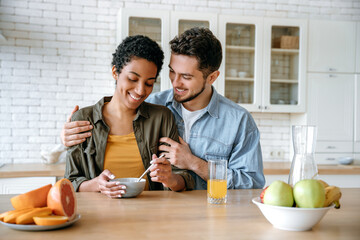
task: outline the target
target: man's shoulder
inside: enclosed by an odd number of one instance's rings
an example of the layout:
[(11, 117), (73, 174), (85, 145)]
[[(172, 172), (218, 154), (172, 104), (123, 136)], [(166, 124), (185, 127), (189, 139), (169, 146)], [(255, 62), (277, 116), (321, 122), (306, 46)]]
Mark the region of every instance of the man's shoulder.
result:
[(219, 109), (223, 109), (225, 113), (227, 112), (234, 113), (242, 115), (250, 115), (250, 114), (245, 108), (223, 96), (219, 94), (218, 97), (218, 99)]
[(168, 100), (171, 99), (172, 99), (172, 89), (168, 89), (160, 92), (152, 93), (145, 101), (149, 103), (163, 105), (165, 106)]
[(257, 128), (256, 125), (255, 121), (249, 111), (245, 109), (245, 108), (221, 95), (219, 95), (218, 102), (219, 116), (220, 118), (224, 118), (235, 123), (235, 122), (247, 127), (251, 130), (255, 128)]

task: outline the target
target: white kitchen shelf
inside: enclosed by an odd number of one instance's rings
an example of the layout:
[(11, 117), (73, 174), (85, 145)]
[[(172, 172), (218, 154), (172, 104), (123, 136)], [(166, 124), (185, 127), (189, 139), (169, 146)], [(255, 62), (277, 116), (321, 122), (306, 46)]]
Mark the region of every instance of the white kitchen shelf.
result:
[(274, 83), (282, 83), (297, 84), (298, 82), (298, 80), (288, 79), (271, 79), (271, 82)]
[(232, 77), (226, 77), (225, 80), (228, 81), (237, 81), (250, 82), (254, 82), (254, 78), (248, 78)]
[(282, 54), (288, 54), (290, 55), (299, 54), (299, 50), (297, 49), (285, 49), (273, 48), (272, 47), (271, 52), (277, 54), (275, 53)]
[(242, 46), (226, 45), (226, 49), (229, 50), (236, 50), (246, 52), (253, 52), (255, 51), (255, 47), (243, 46)]

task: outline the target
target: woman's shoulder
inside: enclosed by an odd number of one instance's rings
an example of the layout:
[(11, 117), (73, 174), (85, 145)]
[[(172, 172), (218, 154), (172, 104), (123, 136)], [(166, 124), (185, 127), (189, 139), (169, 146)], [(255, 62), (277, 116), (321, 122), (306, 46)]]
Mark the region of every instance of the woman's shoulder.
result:
[(172, 116), (172, 112), (166, 107), (162, 105), (154, 104), (146, 102), (143, 103), (151, 116), (157, 115), (158, 116)]
[(92, 120), (93, 118), (94, 106), (96, 105), (92, 105), (80, 109), (72, 115), (71, 120), (72, 121)]

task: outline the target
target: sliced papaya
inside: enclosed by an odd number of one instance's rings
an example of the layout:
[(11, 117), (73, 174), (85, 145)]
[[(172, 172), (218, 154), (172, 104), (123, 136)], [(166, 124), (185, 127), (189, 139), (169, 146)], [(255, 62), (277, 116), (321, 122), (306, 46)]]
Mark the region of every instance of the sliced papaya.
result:
[(34, 217), (34, 221), (36, 225), (44, 225), (42, 226), (55, 225), (62, 224), (68, 221), (68, 217), (64, 216), (47, 216), (45, 217)]
[(32, 211), (35, 208), (28, 208), (24, 209), (16, 210), (10, 212), (10, 213), (5, 216), (4, 217), (4, 222), (7, 223), (16, 223), (16, 218), (21, 215), (28, 212)]
[(52, 214), (52, 212), (51, 208), (45, 207), (43, 208), (36, 208), (33, 210), (29, 212), (25, 213), (21, 215), (16, 218), (16, 224), (30, 224), (34, 223), (33, 217), (37, 217), (48, 216)]
[(47, 203), (47, 197), (48, 193), (52, 186), (52, 184), (49, 184), (34, 190), (28, 192), (23, 194), (21, 194), (11, 198), (11, 202), (13, 207), (17, 210), (21, 209), (32, 208), (46, 207)]

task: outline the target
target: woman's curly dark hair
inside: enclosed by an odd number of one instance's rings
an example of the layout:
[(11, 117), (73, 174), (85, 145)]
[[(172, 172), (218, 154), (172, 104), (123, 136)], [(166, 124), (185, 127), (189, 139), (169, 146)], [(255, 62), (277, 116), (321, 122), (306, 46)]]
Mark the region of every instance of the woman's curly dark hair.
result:
[(172, 54), (177, 54), (191, 56), (195, 56), (198, 61), (198, 68), (203, 74), (205, 80), (209, 74), (219, 69), (222, 59), (222, 49), (220, 41), (218, 40), (208, 28), (200, 28), (196, 27), (185, 31), (185, 32), (178, 36), (177, 36), (169, 42), (171, 47)]
[(113, 54), (112, 65), (116, 67), (116, 71), (118, 74), (121, 73), (122, 68), (128, 64), (132, 59), (134, 57), (145, 59), (149, 61), (154, 63), (157, 67), (157, 71), (156, 78), (161, 70), (163, 64), (164, 54), (162, 50), (158, 44), (147, 36), (139, 35), (131, 36), (125, 38), (117, 48)]

